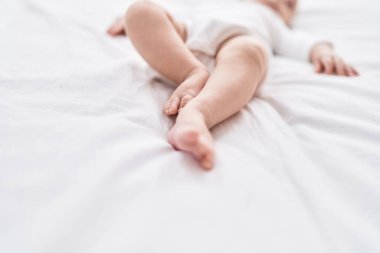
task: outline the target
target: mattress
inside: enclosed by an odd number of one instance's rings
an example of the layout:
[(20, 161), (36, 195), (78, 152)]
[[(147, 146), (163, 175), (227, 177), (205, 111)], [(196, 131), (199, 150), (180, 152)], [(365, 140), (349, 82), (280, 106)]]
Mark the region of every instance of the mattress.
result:
[[(104, 33), (107, 27), (132, 1), (70, 0), (2, 0), (0, 7), (0, 252), (15, 253), (103, 252), (160, 253), (197, 252), (240, 253), (257, 252), (380, 253), (380, 3), (376, 0), (338, 0), (302, 1), (294, 28), (330, 38), (338, 53), (358, 68), (361, 77), (351, 79), (315, 74), (311, 65), (280, 57), (273, 60), (271, 67), (273, 75), (256, 96), (242, 111), (213, 129), (216, 152), (216, 167), (210, 172), (203, 172), (190, 155), (176, 151), (168, 144), (166, 135), (174, 120), (163, 115), (161, 108), (173, 89), (166, 84), (150, 80), (145, 65), (127, 38), (110, 38)], [(177, 1), (163, 3), (179, 10), (191, 10), (197, 1)]]

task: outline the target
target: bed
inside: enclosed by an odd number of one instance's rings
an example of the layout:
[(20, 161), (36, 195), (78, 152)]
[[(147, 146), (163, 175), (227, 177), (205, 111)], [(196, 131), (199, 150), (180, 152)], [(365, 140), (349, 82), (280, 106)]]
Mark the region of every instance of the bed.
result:
[[(255, 252), (380, 253), (380, 3), (376, 0), (302, 0), (295, 28), (331, 38), (339, 53), (359, 69), (361, 77), (351, 79), (314, 74), (311, 65), (283, 58), (275, 58), (272, 63), (272, 76), (252, 101), (242, 111), (213, 129), (216, 142), (216, 167), (206, 174), (189, 155), (176, 151), (167, 143), (166, 135), (174, 121), (162, 115), (162, 106), (172, 90), (168, 85), (150, 79), (145, 65), (126, 38), (111, 39), (103, 31), (132, 2), (123, 0), (104, 1), (98, 0), (13, 0), (0, 2), (0, 250), (7, 253), (112, 252), (151, 253)], [(176, 9), (193, 8), (195, 0), (164, 2)]]

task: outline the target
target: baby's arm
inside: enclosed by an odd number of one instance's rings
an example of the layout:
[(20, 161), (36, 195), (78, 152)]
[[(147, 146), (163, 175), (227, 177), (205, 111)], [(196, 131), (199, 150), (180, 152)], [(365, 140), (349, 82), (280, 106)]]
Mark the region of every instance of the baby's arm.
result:
[(323, 73), (332, 75), (345, 76), (351, 77), (359, 75), (357, 70), (353, 67), (345, 62), (343, 59), (336, 55), (331, 44), (327, 43), (317, 43), (311, 50), (310, 55), (310, 59), (314, 66), (317, 73)]
[(271, 29), (273, 40), (273, 48), (275, 53), (279, 55), (305, 61), (311, 62), (315, 67), (315, 71), (318, 73), (323, 73), (327, 74), (352, 77), (354, 76), (358, 76), (358, 72), (350, 65), (346, 63), (334, 52), (332, 44), (323, 40), (321, 40), (310, 35), (297, 31), (290, 30), (283, 22), (276, 19), (273, 19), (271, 25)]

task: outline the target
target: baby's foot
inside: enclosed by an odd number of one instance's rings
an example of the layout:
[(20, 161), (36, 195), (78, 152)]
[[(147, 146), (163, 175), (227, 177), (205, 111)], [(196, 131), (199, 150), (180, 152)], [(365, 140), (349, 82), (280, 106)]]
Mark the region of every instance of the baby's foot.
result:
[(205, 122), (203, 115), (199, 112), (191, 108), (187, 107), (180, 112), (175, 123), (174, 127), (170, 130), (168, 138), (170, 143), (179, 150), (191, 153), (198, 161), (202, 167), (206, 170), (210, 170), (214, 165), (214, 156), (213, 139), (211, 134)]
[(124, 23), (124, 19), (122, 18), (117, 18), (114, 22), (109, 28), (107, 31), (109, 35), (113, 36), (117, 36), (126, 35), (126, 33)]
[(209, 75), (207, 71), (203, 69), (196, 69), (187, 77), (185, 81), (180, 84), (170, 97), (166, 103), (164, 109), (165, 114), (169, 116), (178, 114), (177, 113), (185, 107), (188, 102), (198, 95), (198, 94), (203, 88), (208, 79)]

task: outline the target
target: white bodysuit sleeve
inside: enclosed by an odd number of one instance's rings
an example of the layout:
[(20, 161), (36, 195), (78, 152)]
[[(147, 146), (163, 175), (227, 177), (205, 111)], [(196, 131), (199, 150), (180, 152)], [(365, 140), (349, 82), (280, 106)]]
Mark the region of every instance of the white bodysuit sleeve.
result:
[(297, 31), (292, 30), (286, 26), (284, 22), (276, 17), (276, 19), (271, 21), (270, 29), (272, 40), (272, 46), (274, 53), (278, 55), (309, 62), (310, 60), (310, 54), (312, 49), (316, 44), (321, 43), (330, 43), (323, 39), (317, 38), (313, 36)]

